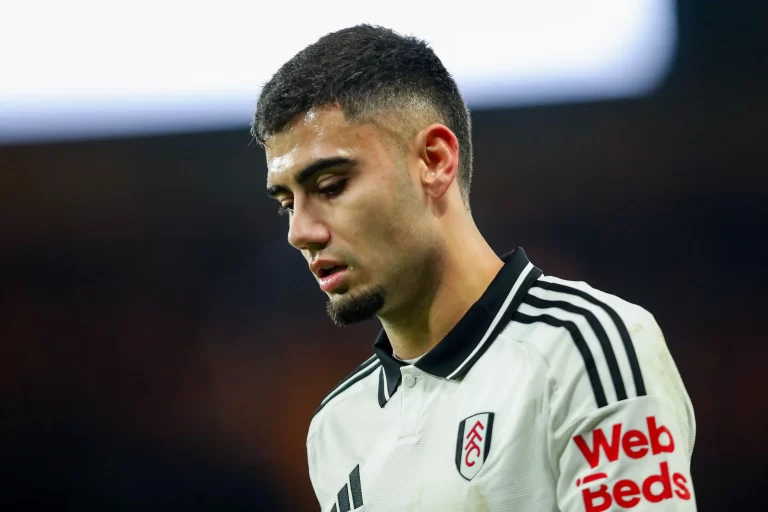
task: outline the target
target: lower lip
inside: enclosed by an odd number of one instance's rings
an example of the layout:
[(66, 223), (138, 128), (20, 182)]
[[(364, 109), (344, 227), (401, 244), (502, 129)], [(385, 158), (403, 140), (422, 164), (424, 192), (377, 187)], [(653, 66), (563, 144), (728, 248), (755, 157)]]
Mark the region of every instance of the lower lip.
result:
[(324, 292), (329, 292), (339, 286), (347, 271), (347, 268), (337, 271), (330, 275), (319, 279), (320, 288)]

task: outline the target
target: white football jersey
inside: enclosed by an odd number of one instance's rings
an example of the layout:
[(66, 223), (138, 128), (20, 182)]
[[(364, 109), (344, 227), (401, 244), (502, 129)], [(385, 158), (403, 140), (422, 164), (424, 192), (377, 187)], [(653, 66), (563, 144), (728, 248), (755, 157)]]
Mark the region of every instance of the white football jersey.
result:
[(383, 330), (374, 344), (375, 354), (356, 369), (324, 399), (310, 424), (307, 443), (310, 476), (322, 512), (421, 512), (688, 511), (697, 510), (689, 467), (696, 432), (692, 405), (654, 317), (642, 308), (578, 282), (571, 282), (543, 275), (519, 248), (501, 259), (506, 263), (484, 294), (441, 342), (412, 365), (397, 360)]

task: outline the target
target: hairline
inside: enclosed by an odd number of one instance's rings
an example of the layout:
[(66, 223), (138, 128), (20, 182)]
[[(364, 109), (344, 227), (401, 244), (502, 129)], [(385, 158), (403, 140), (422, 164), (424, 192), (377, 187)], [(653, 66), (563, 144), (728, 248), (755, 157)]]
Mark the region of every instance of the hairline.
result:
[[(271, 133), (258, 133), (258, 127), (254, 126), (253, 134), (261, 145), (266, 147), (270, 138), (287, 132), (305, 116), (313, 111), (328, 108), (338, 108), (344, 117), (345, 121), (352, 124), (372, 124), (397, 134), (401, 135), (406, 127), (411, 126), (412, 135), (432, 123), (440, 123), (446, 125), (445, 119), (433, 102), (421, 95), (408, 95), (402, 94), (394, 96), (385, 93), (363, 100), (352, 100), (340, 99), (324, 103), (313, 105), (308, 109), (297, 113), (278, 130)], [(421, 128), (414, 128), (416, 124)], [(402, 142), (406, 142), (404, 135)], [(419, 112), (413, 114), (408, 112)]]

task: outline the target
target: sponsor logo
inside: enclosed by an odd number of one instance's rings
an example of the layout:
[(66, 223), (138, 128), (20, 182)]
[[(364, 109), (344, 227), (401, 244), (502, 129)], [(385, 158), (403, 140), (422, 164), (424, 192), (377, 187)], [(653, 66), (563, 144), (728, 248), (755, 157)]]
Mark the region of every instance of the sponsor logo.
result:
[(487, 458), (491, 446), (493, 419), (494, 421), (494, 413), (487, 412), (474, 415), (467, 418), (459, 424), (455, 459), (457, 468), (462, 477), (469, 481), (479, 472)]
[[(688, 487), (688, 480), (682, 473), (670, 471), (668, 461), (662, 461), (651, 475), (639, 480), (635, 480), (624, 478), (612, 483), (602, 481), (610, 478), (606, 472), (599, 472), (577, 479), (576, 484), (581, 490), (586, 512), (602, 512), (616, 506), (627, 509), (635, 507), (642, 502), (656, 503), (670, 499), (691, 500), (691, 493)], [(609, 436), (600, 428), (593, 430), (591, 444), (581, 435), (575, 436), (573, 440), (589, 466), (594, 470), (603, 461), (610, 464), (625, 456), (631, 459), (637, 459), (673, 452), (675, 448), (674, 438), (668, 428), (658, 424), (655, 417), (649, 415), (646, 419), (646, 431), (631, 429), (625, 431), (623, 424), (617, 423), (611, 427)]]

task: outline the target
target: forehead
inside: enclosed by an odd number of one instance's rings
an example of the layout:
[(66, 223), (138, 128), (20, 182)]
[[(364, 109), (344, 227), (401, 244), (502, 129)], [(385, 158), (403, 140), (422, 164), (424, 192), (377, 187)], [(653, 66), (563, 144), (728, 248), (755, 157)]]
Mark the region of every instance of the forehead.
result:
[(358, 160), (364, 156), (385, 149), (382, 144), (380, 131), (373, 124), (355, 123), (347, 120), (339, 107), (319, 107), (311, 110), (292, 123), (286, 130), (269, 138), (266, 149), (268, 176), (268, 184), (288, 181), (292, 175), (316, 161), (341, 157)]

